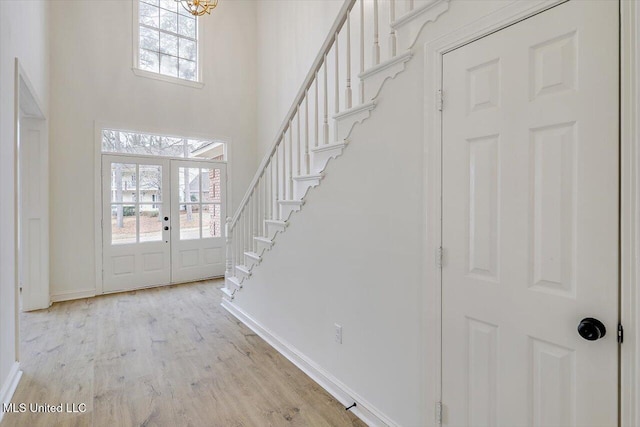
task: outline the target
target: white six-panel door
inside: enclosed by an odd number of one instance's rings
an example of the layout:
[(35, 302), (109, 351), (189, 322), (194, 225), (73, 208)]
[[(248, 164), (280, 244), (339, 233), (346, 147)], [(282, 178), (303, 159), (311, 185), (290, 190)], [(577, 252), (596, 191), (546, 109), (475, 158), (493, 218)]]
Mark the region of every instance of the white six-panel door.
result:
[[(570, 1), (457, 49), (443, 56), (443, 153), (442, 244), (446, 255), (442, 273), (442, 399), (445, 410), (444, 425), (458, 426), (616, 426), (618, 421), (618, 347), (616, 336), (618, 317), (618, 7), (617, 1)], [(606, 336), (593, 342), (579, 336), (577, 325), (588, 316), (599, 319), (606, 327)]]

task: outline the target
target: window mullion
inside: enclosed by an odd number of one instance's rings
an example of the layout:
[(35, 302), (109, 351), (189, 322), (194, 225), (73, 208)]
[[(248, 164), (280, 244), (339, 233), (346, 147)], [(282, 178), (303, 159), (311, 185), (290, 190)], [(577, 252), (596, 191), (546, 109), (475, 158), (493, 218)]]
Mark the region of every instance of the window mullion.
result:
[(158, 31), (165, 34), (174, 36), (191, 41), (198, 43), (197, 38), (193, 38), (176, 33), (156, 27), (151, 26), (143, 23), (139, 23), (140, 27), (141, 27), (155, 31)]

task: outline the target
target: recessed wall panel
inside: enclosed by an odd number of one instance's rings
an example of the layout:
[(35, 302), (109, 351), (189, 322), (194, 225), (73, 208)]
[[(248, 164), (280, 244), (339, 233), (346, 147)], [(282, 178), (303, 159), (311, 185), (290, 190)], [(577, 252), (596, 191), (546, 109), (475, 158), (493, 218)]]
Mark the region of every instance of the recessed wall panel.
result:
[(204, 250), (204, 258), (205, 264), (219, 264), (224, 262), (222, 254), (222, 248), (208, 248)]
[(574, 89), (576, 88), (577, 77), (576, 44), (576, 33), (572, 32), (538, 44), (530, 48), (530, 66), (531, 70), (530, 91), (530, 97), (532, 100), (538, 97)]
[(500, 99), (500, 67), (499, 59), (495, 59), (473, 67), (467, 70), (467, 96), (468, 112), (471, 113), (487, 109), (499, 107)]
[(113, 273), (115, 275), (133, 274), (135, 271), (135, 255), (125, 255), (123, 256), (116, 256), (112, 257)]
[(468, 140), (469, 159), (468, 172), (469, 179), (468, 246), (468, 273), (475, 276), (492, 280), (498, 280), (499, 236), (499, 135), (485, 137)]
[(467, 426), (491, 426), (496, 425), (497, 417), (497, 371), (498, 365), (497, 361), (498, 327), (475, 319), (467, 318), (467, 344), (468, 348), (467, 361)]
[(191, 250), (184, 250), (180, 251), (180, 267), (192, 267), (198, 265), (198, 261), (199, 251), (198, 249), (193, 249)]
[(164, 268), (164, 252), (155, 252), (153, 253), (143, 253), (143, 271), (146, 272), (158, 271)]
[(531, 288), (572, 296), (576, 293), (574, 282), (575, 230), (576, 219), (575, 204), (575, 160), (576, 154), (575, 123), (567, 123), (531, 130), (532, 156), (532, 203), (533, 207), (532, 242), (532, 273)]
[(574, 350), (530, 337), (532, 384), (531, 404), (532, 412), (532, 426), (573, 426), (575, 419), (576, 392), (575, 381), (575, 355)]

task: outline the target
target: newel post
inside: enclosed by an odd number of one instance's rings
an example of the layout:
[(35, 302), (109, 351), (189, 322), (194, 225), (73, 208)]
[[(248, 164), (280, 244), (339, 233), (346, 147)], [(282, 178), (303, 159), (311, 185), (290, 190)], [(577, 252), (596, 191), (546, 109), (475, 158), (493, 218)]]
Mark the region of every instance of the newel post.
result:
[(232, 239), (232, 235), (231, 224), (232, 220), (231, 216), (226, 218), (225, 229), (226, 255), (226, 264), (225, 277), (229, 278), (234, 276), (233, 271), (233, 260)]

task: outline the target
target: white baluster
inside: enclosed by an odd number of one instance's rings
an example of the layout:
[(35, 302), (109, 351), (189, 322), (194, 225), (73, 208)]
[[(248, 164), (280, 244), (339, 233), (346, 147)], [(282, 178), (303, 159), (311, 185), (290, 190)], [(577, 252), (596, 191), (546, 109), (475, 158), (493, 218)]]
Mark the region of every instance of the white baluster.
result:
[(289, 162), (288, 167), (289, 173), (288, 178), (289, 176), (288, 187), (288, 200), (293, 200), (293, 131), (292, 122), (290, 119), (289, 124)]
[(233, 271), (232, 275), (236, 276), (235, 275), (235, 265), (240, 263), (244, 263), (244, 255), (241, 249), (241, 237), (240, 228), (237, 221), (232, 232), (234, 240), (233, 239), (235, 250), (236, 256), (232, 265)]
[(318, 72), (315, 72), (315, 80), (314, 84), (315, 90), (315, 98), (314, 119), (315, 125), (314, 129), (315, 131), (314, 146), (318, 148), (319, 142), (319, 103), (318, 80)]
[(374, 0), (373, 5), (374, 11), (373, 9), (374, 15), (374, 23), (373, 27), (374, 31), (374, 38), (372, 54), (372, 59), (373, 65), (378, 65), (380, 61), (379, 33), (378, 14), (378, 0)]
[(297, 176), (301, 176), (301, 165), (303, 161), (301, 157), (303, 152), (301, 145), (302, 143), (301, 136), (300, 113), (300, 106), (298, 106), (297, 111), (297, 129), (296, 158), (297, 167), (296, 172), (297, 170)]
[(226, 253), (225, 278), (233, 277), (233, 259), (232, 236), (231, 223), (232, 219), (227, 216), (225, 224), (225, 231)]
[(346, 79), (345, 102), (345, 108), (349, 110), (352, 106), (352, 100), (351, 77), (351, 29), (350, 18), (351, 14), (350, 11), (347, 13), (346, 42), (346, 54), (347, 58), (346, 69)]
[(252, 225), (252, 212), (253, 192), (251, 192), (247, 204), (247, 233), (248, 243), (251, 251), (256, 252), (257, 247), (253, 238)]
[(328, 135), (329, 137), (328, 113), (328, 91), (327, 66), (328, 68), (327, 60), (327, 56), (325, 52), (324, 59), (324, 66), (323, 64), (324, 72), (324, 118), (323, 131), (324, 145), (329, 143)]
[(282, 193), (280, 191), (280, 158), (279, 153), (282, 140), (278, 144), (276, 148), (275, 155), (275, 191), (274, 210), (274, 214), (273, 219), (276, 220), (280, 218), (279, 201)]
[(247, 229), (247, 206), (246, 204), (243, 210), (242, 218), (243, 228), (243, 247), (245, 252), (248, 251), (252, 251), (253, 249), (249, 245), (249, 239), (246, 237), (248, 236)]
[(255, 188), (253, 197), (254, 201), (254, 221), (253, 228), (254, 226), (253, 236), (258, 237), (260, 234), (259, 230), (260, 224), (260, 178), (259, 178)]
[(268, 219), (275, 219), (273, 216), (273, 202), (274, 198), (273, 189), (274, 167), (274, 157), (272, 156), (269, 162), (269, 171), (268, 192), (268, 196), (267, 200), (268, 206)]
[(281, 164), (282, 168), (281, 183), (282, 186), (280, 195), (281, 199), (279, 200), (286, 200), (286, 185), (287, 181), (286, 168), (286, 129), (282, 137), (282, 149)]
[(390, 58), (396, 57), (396, 47), (397, 43), (396, 36), (396, 32), (392, 25), (395, 20), (395, 0), (389, 0), (389, 23), (390, 27), (389, 44), (389, 52)]
[(414, 8), (414, 0), (409, 0), (408, 5), (409, 12), (410, 10), (411, 12)]
[[(360, 0), (360, 73), (363, 73), (365, 68), (365, 59), (364, 48), (365, 44), (364, 37), (365, 30), (364, 29), (364, 0)], [(360, 79), (359, 87), (360, 91), (360, 103), (363, 104), (364, 102), (364, 80)]]
[(309, 139), (309, 113), (308, 102), (309, 94), (307, 89), (305, 96), (305, 155), (306, 175), (310, 174), (310, 170)]
[(254, 244), (254, 247), (258, 247), (253, 237), (257, 237), (257, 197), (256, 199), (257, 194), (256, 187), (254, 187), (250, 200), (251, 201), (250, 216), (250, 226), (251, 240)]
[(269, 218), (268, 213), (268, 207), (270, 203), (269, 201), (268, 188), (268, 164), (265, 168), (265, 171), (263, 175), (262, 192), (262, 214), (261, 218), (262, 236), (265, 237), (266, 235), (266, 225), (265, 221)]
[(340, 109), (339, 104), (339, 42), (338, 35), (337, 31), (334, 38), (335, 56), (335, 110), (335, 114), (338, 114)]

